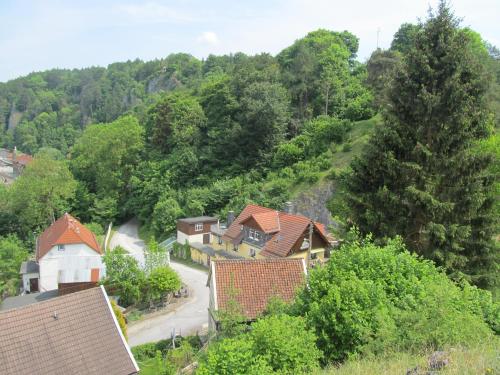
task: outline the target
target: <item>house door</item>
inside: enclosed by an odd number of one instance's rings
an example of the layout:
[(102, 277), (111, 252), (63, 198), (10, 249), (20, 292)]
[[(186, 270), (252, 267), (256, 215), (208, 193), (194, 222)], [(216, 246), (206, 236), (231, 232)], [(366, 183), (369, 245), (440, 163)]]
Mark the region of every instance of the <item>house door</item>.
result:
[(31, 293), (38, 292), (38, 278), (30, 278), (30, 291)]
[(210, 242), (210, 233), (205, 233), (207, 234), (203, 234), (203, 244), (209, 244)]
[(99, 280), (99, 268), (95, 268), (91, 269), (91, 282), (98, 282)]

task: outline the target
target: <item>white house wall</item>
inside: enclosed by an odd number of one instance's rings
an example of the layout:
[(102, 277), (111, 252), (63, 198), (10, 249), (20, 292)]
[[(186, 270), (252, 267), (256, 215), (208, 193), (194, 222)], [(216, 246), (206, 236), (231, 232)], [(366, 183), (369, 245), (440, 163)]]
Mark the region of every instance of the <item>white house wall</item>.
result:
[(177, 242), (181, 244), (185, 244), (186, 242), (191, 243), (197, 242), (199, 243), (203, 243), (203, 233), (196, 234), (192, 235), (188, 235), (178, 230), (177, 233)]
[(96, 268), (100, 270), (99, 275), (101, 279), (104, 276), (105, 270), (101, 255), (96, 252), (85, 244), (68, 244), (63, 251), (58, 250), (58, 246), (54, 246), (48, 253), (39, 260), (40, 275), (39, 290), (44, 291), (53, 290), (58, 288), (58, 283), (87, 282), (91, 281), (91, 269)]
[(37, 273), (28, 273), (22, 275), (23, 283), (23, 290), (28, 291), (30, 291), (30, 279), (37, 279), (39, 278), (39, 274)]

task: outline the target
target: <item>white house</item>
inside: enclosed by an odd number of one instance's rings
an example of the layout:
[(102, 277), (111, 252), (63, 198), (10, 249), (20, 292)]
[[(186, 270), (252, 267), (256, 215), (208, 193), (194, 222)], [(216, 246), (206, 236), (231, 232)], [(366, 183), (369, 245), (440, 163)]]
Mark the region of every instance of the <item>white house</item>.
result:
[[(38, 288), (40, 292), (57, 289), (70, 288), (77, 289), (87, 283), (96, 283), (105, 275), (105, 269), (102, 259), (102, 251), (94, 234), (77, 220), (70, 215), (66, 213), (42, 233), (37, 239), (36, 258), (39, 268), (39, 277)], [(33, 279), (32, 273), (27, 278), (23, 273), (23, 284), (26, 278)], [(34, 285), (34, 281), (29, 280), (28, 284)]]
[(177, 242), (181, 244), (190, 243), (188, 244), (197, 243), (206, 244), (210, 244), (212, 239), (211, 236), (211, 226), (218, 223), (218, 218), (205, 216), (198, 217), (184, 218), (177, 220)]

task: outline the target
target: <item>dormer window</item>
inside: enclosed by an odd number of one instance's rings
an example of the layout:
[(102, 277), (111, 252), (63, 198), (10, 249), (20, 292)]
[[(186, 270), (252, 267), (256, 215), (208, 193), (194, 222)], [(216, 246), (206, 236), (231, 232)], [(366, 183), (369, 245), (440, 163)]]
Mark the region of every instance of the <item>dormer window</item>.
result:
[(196, 232), (203, 231), (203, 223), (196, 223), (195, 226), (195, 230)]
[(256, 231), (254, 233), (254, 240), (259, 241), (261, 239), (261, 235), (260, 232)]
[(254, 231), (253, 229), (249, 229), (249, 237), (250, 239), (254, 239)]

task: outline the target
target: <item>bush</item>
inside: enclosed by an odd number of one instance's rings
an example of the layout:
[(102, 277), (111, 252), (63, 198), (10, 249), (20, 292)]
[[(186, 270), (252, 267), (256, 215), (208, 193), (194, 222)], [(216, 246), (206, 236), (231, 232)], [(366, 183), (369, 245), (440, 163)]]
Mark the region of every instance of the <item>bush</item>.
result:
[(316, 336), (311, 330), (307, 329), (304, 319), (300, 317), (293, 317), (281, 314), (267, 317), (260, 320), (253, 324), (250, 336), (253, 342), (253, 350), (255, 355), (264, 359), (271, 368), (276, 372), (280, 374), (310, 374), (314, 369), (318, 367), (319, 360), (322, 356), (315, 344)]
[(159, 300), (166, 295), (180, 289), (181, 285), (180, 279), (177, 273), (168, 266), (164, 266), (153, 269), (146, 279), (146, 289), (145, 294), (147, 294), (149, 299), (155, 301)]
[(119, 325), (123, 335), (128, 342), (127, 327), (123, 314), (118, 306), (114, 300), (111, 300), (111, 305), (114, 313)]
[(355, 240), (334, 252), (327, 266), (310, 272), (309, 287), (301, 292), (297, 300), (296, 307), (301, 314), (305, 316), (309, 325), (314, 328), (318, 337), (317, 343), (328, 361), (343, 360), (356, 352), (367, 352), (376, 353), (393, 350), (416, 350), (440, 347), (444, 345), (467, 344), (477, 342), (490, 336), (492, 332), (485, 322), (485, 315), (498, 324), (498, 316), (494, 318), (492, 312), (497, 308), (488, 300), (480, 300), (474, 287), (468, 285), (464, 288), (460, 288), (430, 262), (409, 253), (399, 239), (394, 239), (381, 248), (368, 241)]
[(100, 224), (96, 222), (92, 222), (84, 225), (96, 236), (100, 236), (104, 235), (104, 233), (103, 226)]
[(253, 324), (250, 332), (234, 338), (226, 338), (210, 347), (206, 358), (201, 364), (197, 374), (309, 374), (318, 366), (318, 362), (321, 357), (321, 353), (315, 346), (316, 336), (312, 331), (306, 328), (305, 321), (300, 317), (293, 317), (281, 314), (266, 317)]

